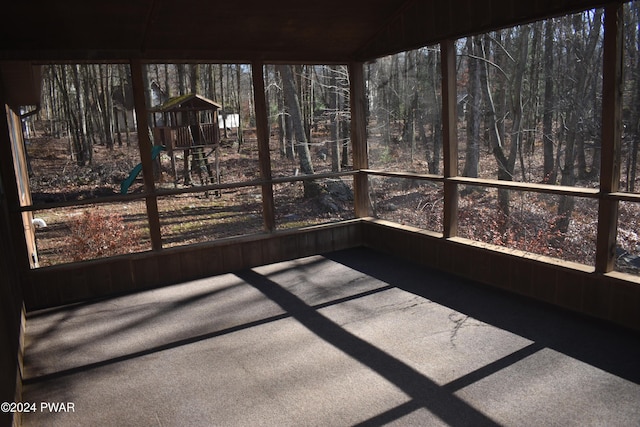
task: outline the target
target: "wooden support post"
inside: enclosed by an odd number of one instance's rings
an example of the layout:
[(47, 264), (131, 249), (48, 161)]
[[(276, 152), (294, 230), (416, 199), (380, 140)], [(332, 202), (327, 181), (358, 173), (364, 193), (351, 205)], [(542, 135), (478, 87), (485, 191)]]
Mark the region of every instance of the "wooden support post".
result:
[(615, 263), (616, 235), (618, 216), (618, 201), (608, 198), (606, 194), (618, 191), (620, 179), (620, 167), (622, 92), (623, 12), (622, 3), (610, 3), (605, 8), (605, 22), (603, 72), (602, 134), (601, 149), (600, 191), (595, 268), (597, 273), (605, 273), (613, 270)]
[(131, 68), (134, 103), (137, 119), (138, 144), (141, 161), (147, 212), (151, 242), (153, 250), (160, 250), (162, 246), (159, 216), (153, 171), (153, 164), (151, 155), (152, 149), (152, 145), (149, 135), (148, 120), (144, 88), (143, 67), (139, 59), (132, 59), (130, 63)]
[[(351, 141), (353, 149), (353, 161), (354, 169), (358, 171), (364, 169), (368, 169), (368, 163), (366, 129), (366, 102), (363, 63), (359, 62), (352, 62), (349, 65), (351, 124)], [(368, 181), (368, 175), (364, 172), (357, 172), (354, 176), (354, 208), (356, 217), (366, 217), (371, 215), (371, 206), (369, 198)]]
[(457, 183), (447, 179), (458, 175), (457, 119), (456, 71), (455, 45), (453, 40), (446, 40), (440, 43), (441, 53), (442, 99), (444, 171), (444, 206), (443, 233), (445, 238), (457, 236), (458, 192)]
[(254, 101), (256, 116), (256, 131), (258, 147), (260, 174), (263, 181), (262, 188), (263, 219), (265, 230), (270, 231), (275, 230), (275, 213), (271, 167), (269, 145), (269, 134), (268, 113), (265, 93), (263, 64), (261, 60), (252, 62), (252, 72)]

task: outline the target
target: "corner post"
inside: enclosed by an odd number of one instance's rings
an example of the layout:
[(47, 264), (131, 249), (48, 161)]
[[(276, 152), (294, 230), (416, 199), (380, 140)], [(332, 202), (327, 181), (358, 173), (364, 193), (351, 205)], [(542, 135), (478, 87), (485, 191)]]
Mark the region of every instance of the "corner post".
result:
[(357, 172), (354, 176), (354, 208), (356, 217), (366, 217), (371, 215), (368, 185), (368, 174), (362, 170), (368, 169), (367, 143), (366, 132), (366, 101), (364, 75), (363, 66), (363, 62), (351, 62), (349, 66), (350, 96), (351, 122), (351, 141), (353, 149), (353, 164), (354, 168)]
[(603, 87), (601, 153), (600, 190), (597, 236), (595, 269), (598, 274), (613, 271), (615, 264), (616, 233), (618, 220), (618, 201), (608, 197), (608, 193), (618, 192), (620, 180), (620, 166), (622, 93), (623, 8), (621, 3), (616, 2), (605, 5), (603, 72)]
[(443, 234), (445, 238), (457, 236), (458, 223), (457, 219), (458, 211), (458, 185), (448, 179), (458, 175), (457, 117), (456, 104), (456, 64), (455, 41), (449, 39), (440, 43), (441, 53), (442, 99), (444, 171), (444, 205)]

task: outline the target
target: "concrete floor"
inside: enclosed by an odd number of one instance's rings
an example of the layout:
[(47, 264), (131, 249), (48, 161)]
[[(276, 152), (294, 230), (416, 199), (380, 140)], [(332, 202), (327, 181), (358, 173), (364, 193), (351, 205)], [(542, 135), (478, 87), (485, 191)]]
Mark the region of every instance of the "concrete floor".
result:
[[(31, 313), (27, 319), (24, 401), (37, 403), (37, 412), (23, 414), (24, 426), (257, 426), (440, 425), (463, 426), (640, 426), (640, 342), (639, 335), (498, 292), (365, 249), (356, 249), (295, 260), (106, 300)], [(72, 402), (73, 412), (42, 410), (41, 403)]]

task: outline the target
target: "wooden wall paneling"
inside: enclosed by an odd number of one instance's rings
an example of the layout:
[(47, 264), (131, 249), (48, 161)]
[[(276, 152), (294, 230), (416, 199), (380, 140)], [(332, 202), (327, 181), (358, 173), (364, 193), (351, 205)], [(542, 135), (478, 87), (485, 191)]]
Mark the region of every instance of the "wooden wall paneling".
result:
[(476, 250), (473, 246), (459, 244), (451, 242), (448, 246), (451, 246), (451, 261), (452, 271), (457, 275), (467, 278), (471, 278), (475, 268), (474, 264), (477, 262), (476, 255)]
[(532, 277), (533, 281), (532, 292), (531, 296), (536, 299), (548, 302), (553, 303), (556, 293), (557, 273), (555, 268), (551, 266), (542, 264), (537, 266), (533, 271)]
[(393, 232), (386, 227), (384, 227), (372, 222), (366, 222), (363, 226), (363, 240), (365, 246), (388, 253), (392, 252), (390, 237)]
[(453, 2), (441, 1), (435, 1), (431, 2), (432, 8), (432, 14), (436, 17), (432, 33), (431, 34), (432, 37), (437, 37), (437, 34), (446, 34), (451, 31), (451, 28), (455, 28), (452, 21), (452, 15), (454, 6)]
[(375, 238), (376, 234), (376, 226), (373, 222), (365, 219), (362, 223), (362, 246), (377, 249), (378, 247), (377, 242)]
[(195, 250), (183, 251), (178, 251), (176, 255), (179, 257), (181, 266), (182, 276), (184, 280), (189, 280), (202, 277), (205, 273), (205, 272), (201, 258), (201, 251)]
[(317, 246), (316, 242), (317, 236), (312, 233), (296, 233), (297, 241), (297, 255), (301, 257), (309, 256), (315, 254), (315, 249)]
[(475, 0), (467, 0), (467, 7), (471, 14), (469, 18), (469, 22), (475, 22), (476, 26), (486, 28), (490, 27), (492, 20), (492, 13), (494, 8), (492, 3), (487, 4), (483, 4)]
[(557, 6), (558, 0), (537, 0), (534, 2), (535, 8), (535, 10), (539, 12), (542, 11), (546, 10), (550, 10)]
[(356, 220), (357, 221), (346, 221), (342, 223), (333, 225), (331, 226), (332, 236), (332, 250), (337, 251), (354, 247), (361, 245), (358, 232), (360, 221)]
[(420, 244), (419, 252), (420, 254), (420, 258), (419, 263), (428, 267), (433, 268), (437, 268), (439, 264), (439, 243), (437, 238), (429, 236), (423, 235), (419, 235), (416, 239)]
[[(62, 303), (59, 290), (62, 285), (64, 287), (66, 272), (58, 270), (54, 270), (52, 271), (47, 271), (46, 274), (42, 274), (34, 275), (33, 286), (34, 293), (32, 295), (24, 295), (25, 299), (25, 305), (28, 311), (39, 308), (58, 305)], [(27, 299), (30, 296), (31, 300)]]
[(113, 293), (112, 278), (110, 266), (109, 264), (100, 262), (101, 263), (93, 263), (87, 267), (86, 277), (88, 278), (89, 282), (91, 297), (99, 297), (103, 295)]
[(535, 262), (523, 259), (512, 262), (509, 269), (509, 275), (510, 289), (518, 294), (529, 297), (532, 296), (534, 283), (533, 282), (533, 269), (536, 268)]
[(470, 0), (460, 0), (456, 8), (456, 18), (458, 22), (463, 23), (464, 26), (468, 26), (476, 17), (475, 15), (480, 6), (485, 6), (484, 9), (491, 9), (485, 5), (481, 5), (478, 1)]
[(354, 224), (355, 225), (353, 228), (353, 233), (351, 242), (354, 247), (357, 246), (361, 246), (365, 243), (364, 242), (363, 222), (359, 221)]
[(421, 263), (422, 257), (421, 248), (422, 250), (421, 236), (419, 233), (409, 232), (407, 238), (408, 236), (408, 243), (407, 247), (408, 251), (408, 259), (415, 263)]
[(525, 8), (530, 10), (532, 2), (515, 2), (511, 0), (491, 0), (491, 13), (492, 21), (497, 23), (502, 22), (511, 22), (515, 15), (515, 3), (519, 3), (518, 14), (522, 15)]
[(613, 321), (640, 330), (640, 288), (637, 284), (620, 281), (615, 281), (615, 285), (611, 287), (611, 315)]
[(418, 257), (414, 250), (414, 246), (412, 245), (413, 239), (413, 232), (401, 228), (397, 231), (400, 231), (394, 235), (393, 246), (394, 244), (394, 255), (413, 262), (417, 262)]
[(180, 256), (173, 252), (163, 251), (157, 255), (158, 261), (158, 272), (160, 279), (163, 284), (178, 283), (183, 280), (183, 274)]
[(284, 259), (285, 255), (285, 252), (289, 252), (295, 249), (296, 242), (295, 239), (291, 243), (291, 236), (278, 233), (274, 233), (273, 238), (265, 240), (263, 251), (264, 258), (267, 263), (271, 263), (275, 260)]
[[(403, 34), (405, 40), (417, 40), (425, 38), (423, 34), (430, 26), (425, 22), (429, 17), (429, 15), (422, 13), (425, 5), (419, 2), (414, 2), (409, 4), (403, 12)], [(416, 46), (412, 46), (412, 48), (416, 48)]]
[(25, 308), (28, 311), (32, 310), (36, 306), (35, 302), (38, 297), (38, 292), (37, 288), (39, 282), (35, 276), (30, 274), (30, 275), (23, 277), (20, 284), (21, 286), (23, 302), (24, 302)]
[(576, 274), (576, 272), (568, 269), (558, 269), (557, 273), (556, 294), (553, 302), (561, 307), (576, 311), (581, 311), (583, 306), (583, 295), (584, 285), (582, 275)]
[(374, 235), (376, 239), (376, 243), (378, 243), (383, 251), (389, 254), (394, 254), (400, 256), (398, 252), (402, 245), (402, 234), (396, 230), (390, 229), (384, 226), (380, 226), (376, 225), (376, 230), (374, 231)]
[[(512, 287), (510, 271), (515, 260), (519, 259), (519, 255), (504, 254), (499, 252), (496, 253), (497, 257), (492, 256), (490, 261), (492, 274), (492, 280), (495, 280), (496, 286), (509, 291)], [(480, 249), (484, 252), (488, 249)]]
[(263, 239), (252, 241), (245, 243), (241, 245), (242, 261), (243, 262), (242, 267), (243, 269), (250, 268), (265, 264), (265, 258), (263, 255), (263, 248), (267, 245)]
[[(471, 259), (467, 260), (471, 265), (470, 278), (474, 279), (489, 285), (496, 275), (496, 263), (493, 262), (493, 257), (483, 249), (478, 248), (474, 248)], [(502, 283), (499, 287), (505, 287)], [(504, 264), (500, 267), (504, 268)]]
[(108, 265), (111, 272), (111, 288), (114, 293), (127, 293), (134, 290), (134, 281), (131, 263), (128, 258), (109, 260)]
[(600, 184), (601, 196), (599, 202), (596, 255), (596, 271), (602, 273), (614, 270), (616, 252), (616, 235), (618, 216), (618, 201), (606, 197), (606, 193), (616, 192), (619, 186), (620, 178), (620, 153), (622, 129), (622, 83), (623, 39), (623, 12), (622, 3), (611, 3), (605, 7), (605, 25), (603, 69), (602, 137)]
[(334, 229), (331, 227), (327, 228), (320, 228), (314, 231), (315, 241), (315, 246), (312, 250), (312, 252), (319, 253), (325, 253), (330, 252), (334, 250)]
[(220, 247), (222, 253), (223, 267), (224, 271), (227, 272), (245, 269), (248, 265), (243, 256), (244, 255), (243, 250), (241, 245), (230, 243), (231, 244), (226, 244)]
[(394, 19), (390, 20), (388, 24), (388, 31), (392, 34), (398, 39), (403, 40), (406, 38), (406, 34), (404, 30), (405, 25), (404, 24), (404, 13), (396, 15)]
[(36, 290), (34, 289), (37, 283), (32, 275), (25, 275), (22, 279), (20, 283), (21, 293), (22, 302), (27, 301), (25, 300), (33, 301)]
[(154, 256), (143, 256), (145, 257), (136, 258), (131, 261), (132, 272), (133, 276), (134, 285), (136, 289), (148, 289), (158, 284), (162, 279), (159, 273), (159, 268), (158, 257)]
[(612, 297), (611, 290), (613, 287), (611, 280), (607, 280), (606, 276), (596, 274), (592, 274), (584, 279), (583, 298), (583, 305), (581, 311), (585, 314), (600, 318), (607, 319), (611, 318), (612, 306)]
[(440, 248), (439, 253), (439, 261), (438, 268), (448, 272), (456, 273), (456, 255), (458, 257), (457, 246), (450, 241), (443, 241)]
[(85, 300), (91, 298), (92, 294), (91, 295), (90, 281), (86, 273), (86, 268), (81, 268), (79, 269), (71, 269), (67, 270), (61, 275), (60, 280), (63, 280), (63, 283), (58, 283), (58, 294), (61, 301), (69, 301), (73, 302)]
[(225, 268), (224, 251), (225, 245), (216, 245), (212, 246), (206, 246), (198, 250), (198, 254), (202, 267), (200, 274), (204, 276), (208, 276), (228, 272)]
[(273, 260), (287, 260), (295, 258), (298, 251), (298, 240), (297, 235), (287, 232), (286, 233), (278, 234), (276, 239), (269, 239), (267, 245), (267, 249), (269, 252), (269, 258)]

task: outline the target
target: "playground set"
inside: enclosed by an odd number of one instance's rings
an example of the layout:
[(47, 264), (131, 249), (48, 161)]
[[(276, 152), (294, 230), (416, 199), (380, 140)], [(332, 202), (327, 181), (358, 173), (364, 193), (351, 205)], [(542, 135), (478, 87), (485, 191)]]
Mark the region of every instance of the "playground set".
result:
[[(214, 184), (220, 184), (219, 148), (220, 144), (218, 113), (222, 106), (215, 102), (202, 96), (192, 93), (172, 98), (163, 104), (149, 110), (152, 120), (152, 132), (153, 140), (152, 157), (153, 161), (159, 161), (161, 152), (166, 151), (171, 161), (171, 169), (175, 185), (179, 183), (178, 170), (176, 163), (180, 151), (184, 162), (183, 173), (183, 185), (192, 185), (191, 171), (196, 173), (200, 180), (201, 185)], [(129, 175), (121, 184), (121, 194), (125, 194), (142, 169), (140, 164), (133, 169)], [(213, 161), (209, 160), (213, 154)]]

